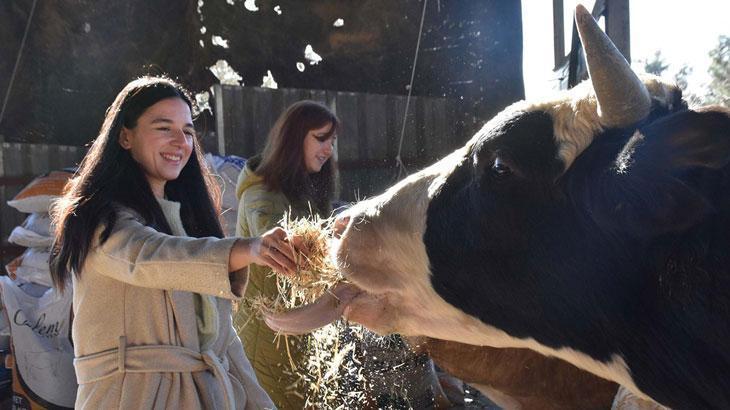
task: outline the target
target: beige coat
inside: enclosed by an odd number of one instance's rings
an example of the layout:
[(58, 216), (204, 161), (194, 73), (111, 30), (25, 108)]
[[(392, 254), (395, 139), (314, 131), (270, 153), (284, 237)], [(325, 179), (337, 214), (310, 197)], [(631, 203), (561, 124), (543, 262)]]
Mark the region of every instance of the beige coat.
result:
[[(94, 409), (121, 409), (274, 408), (273, 404), (258, 383), (231, 323), (231, 299), (241, 298), (246, 282), (246, 271), (237, 272), (229, 278), (228, 265), (229, 254), (235, 239), (195, 238), (166, 235), (142, 224), (133, 212), (122, 210), (111, 235), (102, 246), (94, 244), (86, 260), (80, 279), (74, 279), (73, 305), (75, 314), (72, 331), (76, 358), (74, 363), (79, 384), (76, 407)], [(193, 292), (216, 296), (218, 331), (208, 350), (201, 353)], [(174, 234), (185, 235), (179, 218), (179, 203), (160, 201)]]

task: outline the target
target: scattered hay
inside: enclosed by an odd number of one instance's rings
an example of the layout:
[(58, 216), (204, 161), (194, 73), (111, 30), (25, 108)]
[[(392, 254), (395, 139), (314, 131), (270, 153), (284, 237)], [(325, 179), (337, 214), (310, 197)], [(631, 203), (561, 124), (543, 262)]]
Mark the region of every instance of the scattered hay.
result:
[[(304, 363), (294, 363), (290, 355), (284, 372), (293, 375), (297, 381), (286, 388), (286, 393), (298, 396), (306, 392), (306, 408), (340, 409), (359, 408), (365, 395), (366, 385), (361, 364), (356, 358), (356, 349), (364, 331), (361, 327), (354, 328), (340, 320), (304, 336), (306, 358)], [(313, 302), (343, 279), (330, 257), (330, 244), (333, 239), (333, 218), (326, 219), (318, 217), (293, 219), (287, 212), (280, 223), (290, 236), (298, 236), (303, 240), (298, 245), (304, 252), (297, 252), (297, 273), (292, 276), (276, 275), (278, 293), (275, 298), (260, 296), (249, 298), (245, 302), (250, 312), (260, 319), (263, 312), (281, 312)], [(285, 335), (284, 340), (288, 352), (289, 341)], [(276, 344), (281, 343), (281, 335), (277, 335)]]
[[(388, 392), (394, 397), (406, 397), (408, 388), (392, 381), (401, 371), (406, 361), (402, 354), (402, 346), (394, 346), (394, 339), (379, 337), (359, 326), (354, 326), (339, 320), (299, 339), (278, 335), (274, 343), (289, 352), (289, 344), (295, 340), (304, 344), (305, 359), (295, 364), (289, 354), (289, 363), (279, 363), (285, 373), (292, 376), (297, 381), (286, 387), (286, 394), (306, 398), (305, 408), (338, 409), (362, 408), (364, 403), (375, 404), (373, 394)], [(255, 315), (260, 319), (262, 312), (281, 312), (313, 302), (324, 293), (343, 279), (330, 257), (330, 244), (333, 239), (333, 218), (324, 219), (320, 217), (292, 219), (290, 214), (285, 214), (280, 224), (289, 234), (301, 237), (303, 252), (297, 254), (298, 271), (292, 276), (276, 275), (278, 293), (274, 299), (261, 296), (247, 299), (245, 303), (252, 314), (249, 319)], [(408, 404), (393, 407), (402, 408), (413, 408)], [(376, 376), (374, 380), (369, 380), (368, 375)], [(374, 361), (381, 362), (375, 369)], [(391, 358), (384, 361), (382, 355)], [(286, 347), (279, 345), (283, 340)], [(379, 407), (392, 408), (388, 405)]]

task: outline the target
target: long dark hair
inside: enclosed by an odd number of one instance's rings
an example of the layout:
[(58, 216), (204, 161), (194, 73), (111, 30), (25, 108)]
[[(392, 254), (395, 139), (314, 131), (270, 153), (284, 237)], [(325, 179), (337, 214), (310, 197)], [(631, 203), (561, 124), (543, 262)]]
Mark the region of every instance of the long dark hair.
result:
[(301, 205), (308, 201), (315, 207), (314, 211), (323, 214), (329, 213), (334, 187), (334, 171), (336, 166), (334, 158), (330, 158), (317, 173), (309, 174), (306, 169), (304, 154), (304, 139), (309, 131), (331, 124), (331, 130), (327, 133), (328, 137), (339, 132), (340, 122), (336, 115), (325, 106), (315, 101), (305, 100), (292, 104), (278, 119), (269, 134), (267, 144), (263, 152), (260, 163), (254, 171), (262, 177), (267, 188), (272, 191), (281, 191), (293, 203)]
[[(134, 210), (143, 218), (145, 224), (170, 235), (171, 230), (139, 164), (134, 160), (129, 152), (121, 147), (118, 140), (122, 127), (135, 128), (138, 119), (149, 107), (162, 100), (170, 98), (181, 98), (192, 109), (192, 100), (188, 91), (179, 84), (168, 78), (147, 76), (132, 81), (123, 88), (107, 111), (100, 132), (82, 161), (77, 172), (66, 187), (65, 194), (52, 210), (55, 234), (50, 263), (51, 275), (55, 287), (63, 291), (72, 272), (79, 278), (98, 226), (104, 226), (98, 244), (103, 244), (108, 238), (117, 220), (117, 207), (122, 206)], [(197, 138), (193, 138), (193, 152), (177, 179), (165, 183), (165, 194), (168, 199), (181, 202), (181, 218), (187, 234), (194, 237), (224, 237), (218, 217), (220, 213), (220, 192), (207, 167)]]

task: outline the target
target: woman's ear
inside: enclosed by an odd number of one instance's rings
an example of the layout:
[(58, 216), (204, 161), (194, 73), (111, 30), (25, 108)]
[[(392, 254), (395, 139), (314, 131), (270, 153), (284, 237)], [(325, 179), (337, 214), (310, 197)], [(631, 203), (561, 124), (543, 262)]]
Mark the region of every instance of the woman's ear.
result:
[(120, 145), (123, 149), (127, 150), (131, 148), (131, 143), (130, 138), (132, 137), (131, 135), (131, 131), (125, 127), (122, 127), (120, 132), (118, 141)]

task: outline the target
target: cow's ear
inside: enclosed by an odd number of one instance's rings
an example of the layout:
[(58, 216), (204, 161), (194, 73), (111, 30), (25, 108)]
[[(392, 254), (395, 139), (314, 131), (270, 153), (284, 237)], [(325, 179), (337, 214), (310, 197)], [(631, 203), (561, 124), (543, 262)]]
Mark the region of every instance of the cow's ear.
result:
[(609, 176), (601, 181), (605, 203), (598, 215), (603, 225), (607, 225), (642, 236), (653, 236), (665, 233), (686, 230), (716, 211), (718, 206), (716, 192), (723, 189), (723, 173), (718, 171), (725, 169), (730, 161), (730, 111), (717, 108), (700, 111), (686, 111), (674, 114), (654, 122), (636, 131), (617, 157)]

